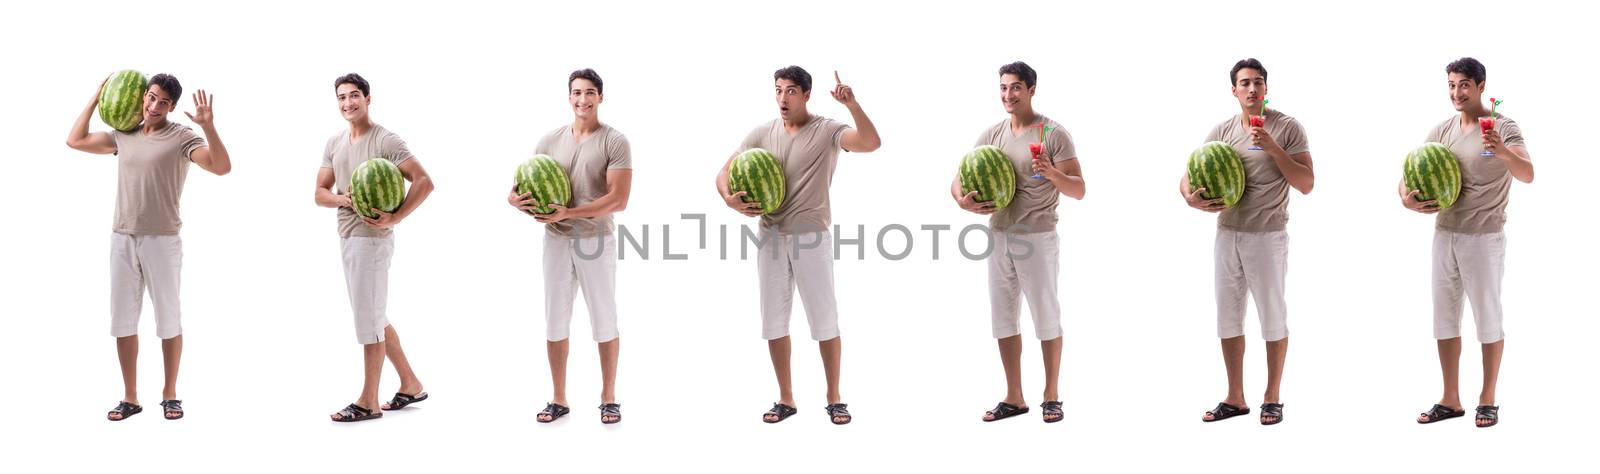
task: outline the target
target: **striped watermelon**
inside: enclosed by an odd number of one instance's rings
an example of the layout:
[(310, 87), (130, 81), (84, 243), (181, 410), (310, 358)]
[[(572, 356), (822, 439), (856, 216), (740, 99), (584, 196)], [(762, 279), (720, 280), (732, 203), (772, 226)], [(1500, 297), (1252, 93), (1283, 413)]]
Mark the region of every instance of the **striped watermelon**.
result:
[(729, 168), (729, 190), (735, 193), (742, 191), (747, 193), (743, 199), (746, 203), (753, 201), (761, 203), (763, 214), (770, 214), (780, 207), (784, 201), (786, 190), (786, 182), (781, 164), (773, 154), (761, 148), (753, 148), (743, 152), (734, 159)]
[(359, 165), (352, 176), (350, 194), (353, 209), (360, 215), (374, 219), (378, 217), (371, 209), (376, 208), (384, 212), (392, 212), (400, 207), (404, 197), (405, 189), (404, 179), (398, 167), (389, 160), (382, 158), (373, 158)]
[(1191, 154), (1187, 166), (1191, 190), (1205, 187), (1206, 191), (1200, 195), (1207, 200), (1221, 198), (1225, 207), (1232, 207), (1241, 199), (1245, 191), (1245, 175), (1242, 161), (1235, 149), (1226, 142), (1214, 141), (1205, 144)]
[(98, 113), (103, 122), (115, 129), (126, 132), (134, 129), (141, 123), (143, 112), (143, 98), (148, 88), (148, 80), (143, 73), (133, 70), (124, 70), (115, 74), (105, 82), (101, 91), (98, 106)]
[(993, 203), (995, 209), (1003, 209), (1010, 204), (1016, 193), (1016, 172), (1013, 164), (1003, 150), (991, 145), (982, 145), (967, 153), (962, 159), (958, 175), (963, 195), (976, 191), (978, 201), (988, 201)]
[(1404, 178), (1406, 189), (1420, 191), (1416, 198), (1421, 201), (1436, 200), (1439, 208), (1449, 208), (1455, 203), (1460, 194), (1461, 182), (1461, 174), (1459, 164), (1455, 155), (1450, 149), (1439, 143), (1431, 142), (1423, 145), (1408, 154), (1405, 161)]
[(572, 194), (569, 178), (563, 168), (554, 160), (546, 155), (538, 154), (519, 166), (516, 173), (516, 190), (518, 194), (529, 193), (538, 204), (535, 214), (547, 214), (555, 211), (549, 204), (568, 205)]

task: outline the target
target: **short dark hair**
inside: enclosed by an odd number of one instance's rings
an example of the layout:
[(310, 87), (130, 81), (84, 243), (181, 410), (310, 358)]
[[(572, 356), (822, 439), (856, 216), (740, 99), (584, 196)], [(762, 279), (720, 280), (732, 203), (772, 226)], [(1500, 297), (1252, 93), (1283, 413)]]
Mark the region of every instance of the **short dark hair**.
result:
[(158, 86), (169, 95), (172, 101), (177, 102), (181, 97), (182, 91), (182, 87), (178, 80), (172, 75), (162, 73), (154, 75), (150, 78), (149, 83), (152, 86)]
[(1237, 73), (1241, 70), (1246, 69), (1255, 69), (1261, 73), (1263, 81), (1266, 81), (1268, 77), (1268, 72), (1261, 62), (1254, 58), (1247, 58), (1239, 61), (1233, 66), (1230, 72), (1230, 77), (1229, 82), (1231, 86), (1238, 83)]
[(569, 76), (569, 89), (574, 81), (578, 79), (584, 79), (593, 83), (598, 93), (603, 94), (603, 82), (597, 72), (589, 68), (585, 68), (572, 72)]
[(1479, 61), (1470, 57), (1464, 57), (1450, 63), (1446, 67), (1447, 74), (1452, 73), (1456, 73), (1461, 74), (1472, 80), (1477, 84), (1483, 83), (1486, 79), (1486, 67)]
[(1037, 72), (1023, 61), (1017, 61), (1002, 66), (999, 70), (999, 75), (1003, 76), (1009, 74), (1017, 76), (1030, 89), (1036, 85), (1037, 81)]
[(354, 73), (350, 73), (336, 78), (335, 85), (336, 92), (341, 85), (347, 84), (351, 84), (361, 91), (364, 96), (370, 96), (370, 86), (367, 80), (358, 74)]
[(801, 67), (792, 65), (775, 71), (774, 76), (774, 81), (781, 79), (789, 80), (799, 86), (804, 93), (809, 93), (812, 88), (812, 78), (810, 74)]

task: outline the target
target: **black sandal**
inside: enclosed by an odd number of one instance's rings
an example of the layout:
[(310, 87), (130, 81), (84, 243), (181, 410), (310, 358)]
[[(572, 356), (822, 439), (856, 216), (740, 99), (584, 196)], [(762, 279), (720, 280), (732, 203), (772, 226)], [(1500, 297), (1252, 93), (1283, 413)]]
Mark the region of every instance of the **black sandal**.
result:
[[(1498, 406), (1486, 406), (1479, 406), (1476, 408), (1475, 425), (1480, 428), (1485, 428), (1493, 426), (1498, 423)], [(1486, 421), (1488, 423), (1480, 423)]]
[(1450, 408), (1436, 403), (1430, 410), (1421, 414), (1422, 418), (1417, 421), (1420, 424), (1427, 424), (1462, 416), (1466, 413), (1462, 410)]
[(396, 392), (392, 399), (386, 405), (379, 408), (386, 411), (393, 410), (399, 410), (411, 404), (423, 401), (428, 399), (428, 394), (425, 392), (421, 392), (416, 395), (408, 395), (400, 392)]
[(381, 418), (383, 414), (360, 406), (353, 403), (337, 412), (338, 417), (332, 420), (336, 422), (357, 422), (372, 419)]
[[(842, 425), (850, 423), (853, 419), (851, 415), (846, 408), (847, 404), (840, 403), (826, 405), (825, 410), (828, 414), (832, 423), (836, 425)], [(842, 417), (843, 421), (839, 421)]]
[(544, 423), (550, 423), (570, 413), (570, 409), (566, 406), (554, 403), (548, 403), (546, 407), (536, 415), (537, 422)]
[(1262, 412), (1260, 416), (1262, 425), (1274, 425), (1280, 423), (1283, 419), (1283, 410), (1284, 404), (1280, 403), (1263, 403), (1260, 408)]
[[(111, 421), (119, 421), (124, 420), (131, 416), (142, 412), (142, 406), (122, 401), (113, 410), (107, 413), (107, 419)], [(112, 415), (118, 415), (114, 419)]]
[[(604, 424), (615, 424), (621, 421), (620, 403), (604, 403), (599, 406), (601, 413), (601, 422)], [(614, 418), (608, 420), (605, 418), (609, 416)]]
[(763, 421), (770, 424), (776, 423), (780, 422), (797, 413), (797, 409), (789, 405), (779, 403), (775, 403), (773, 407), (763, 415)]
[(1250, 410), (1248, 407), (1240, 407), (1222, 402), (1217, 405), (1212, 411), (1208, 411), (1207, 414), (1212, 415), (1211, 419), (1202, 419), (1206, 422), (1212, 422), (1219, 421), (1241, 415), (1249, 414)]
[(1063, 405), (1061, 401), (1046, 401), (1040, 405), (1043, 412), (1043, 420), (1047, 423), (1053, 423), (1061, 421), (1064, 417)]
[(989, 417), (984, 419), (985, 422), (990, 422), (997, 421), (1026, 413), (1030, 410), (1025, 406), (1018, 406), (1003, 402), (1000, 402), (995, 408), (985, 413)]
[(160, 404), (164, 410), (164, 417), (168, 420), (175, 420), (183, 418), (184, 414), (184, 411), (181, 405), (181, 400), (163, 400)]

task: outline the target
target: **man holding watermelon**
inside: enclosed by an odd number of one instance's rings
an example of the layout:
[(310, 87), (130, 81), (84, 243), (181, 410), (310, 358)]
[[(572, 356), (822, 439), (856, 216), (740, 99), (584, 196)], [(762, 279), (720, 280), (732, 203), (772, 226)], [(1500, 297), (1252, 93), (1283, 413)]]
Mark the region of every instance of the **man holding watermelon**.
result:
[[(1015, 183), (1015, 194), (1008, 200), (987, 199), (978, 189), (965, 189), (960, 176), (952, 183), (951, 195), (963, 210), (990, 217), (991, 250), (988, 256), (988, 271), (992, 332), (997, 341), (1007, 385), (1005, 398), (982, 417), (986, 423), (1027, 413), (1029, 409), (1023, 395), (1021, 365), (1023, 342), (1020, 326), (1021, 297), (1026, 297), (1037, 338), (1041, 341), (1045, 372), (1045, 387), (1041, 406), (1043, 422), (1054, 423), (1065, 418), (1059, 391), (1059, 376), (1063, 344), (1058, 289), (1060, 245), (1056, 227), (1059, 220), (1056, 210), (1061, 194), (1081, 201), (1087, 190), (1071, 135), (1056, 122), (1035, 111), (1032, 106), (1037, 84), (1037, 72), (1023, 61), (1006, 64), (999, 69), (1001, 103), (1009, 117), (983, 131), (975, 144), (1002, 162), (981, 168), (1015, 176), (998, 176), (1000, 182)], [(968, 181), (985, 181), (991, 178), (968, 175)]]
[[(1260, 421), (1264, 425), (1274, 425), (1284, 420), (1280, 389), (1288, 342), (1287, 309), (1284, 290), (1287, 266), (1287, 207), (1291, 188), (1306, 195), (1314, 186), (1313, 164), (1306, 132), (1296, 119), (1266, 106), (1267, 71), (1259, 61), (1253, 58), (1238, 61), (1230, 72), (1231, 89), (1241, 112), (1212, 128), (1200, 153), (1224, 154), (1242, 166), (1242, 183), (1223, 182), (1227, 187), (1242, 184), (1243, 192), (1230, 207), (1222, 197), (1222, 191), (1191, 185), (1191, 175), (1181, 178), (1179, 192), (1190, 207), (1219, 214), (1214, 250), (1218, 330), (1228, 381), (1227, 397), (1203, 417), (1203, 421), (1212, 422), (1250, 413), (1243, 386), (1245, 342), (1244, 323), (1247, 296), (1254, 298), (1266, 345), (1268, 377)], [(1211, 176), (1200, 176), (1208, 182), (1218, 182)], [(1212, 149), (1213, 141), (1224, 145)]]
[[(315, 201), (320, 207), (337, 208), (337, 224), (347, 288), (353, 311), (358, 342), (363, 345), (364, 383), (358, 400), (330, 416), (336, 422), (351, 422), (379, 418), (384, 410), (396, 410), (429, 398), (405, 355), (397, 333), (386, 317), (388, 272), (394, 249), (392, 228), (416, 210), (434, 189), (434, 183), (400, 137), (372, 121), (369, 115), (371, 100), (369, 83), (359, 75), (351, 73), (337, 78), (335, 84), (338, 109), (351, 126), (328, 140), (317, 179)], [(398, 373), (402, 384), (391, 400), (380, 406), (378, 392), (383, 363), (386, 357)], [(356, 209), (354, 201), (381, 203), (365, 209)], [(403, 198), (396, 207), (382, 208), (393, 204), (403, 192)], [(412, 184), (403, 191), (401, 177)], [(364, 199), (369, 193), (378, 194), (377, 199)]]
[[(138, 341), (138, 324), (146, 290), (156, 311), (157, 333), (162, 345), (165, 374), (162, 405), (164, 418), (172, 420), (184, 417), (181, 401), (177, 399), (176, 386), (183, 344), (180, 301), (182, 248), (179, 201), (190, 162), (218, 176), (231, 172), (231, 159), (213, 124), (212, 96), (201, 90), (193, 94), (195, 113), (184, 112), (202, 130), (203, 138), (189, 127), (167, 120), (183, 91), (180, 82), (169, 74), (157, 74), (147, 80), (137, 71), (125, 71), (111, 77), (101, 85), (73, 125), (66, 145), (85, 153), (117, 155), (118, 187), (111, 243), (111, 333), (115, 339), (125, 392), (122, 400), (106, 417), (115, 422), (142, 412), (136, 393)], [(90, 133), (88, 124), (98, 108), (106, 123), (124, 129)]]
[(1497, 425), (1496, 387), (1504, 346), (1502, 323), (1501, 286), (1504, 271), (1506, 207), (1513, 178), (1529, 184), (1534, 178), (1533, 166), (1518, 123), (1503, 116), (1492, 117), (1482, 102), (1486, 79), (1486, 66), (1472, 58), (1462, 58), (1446, 66), (1450, 99), (1457, 113), (1431, 129), (1425, 141), (1444, 145), (1459, 165), (1460, 192), (1453, 203), (1441, 203), (1407, 187), (1403, 179), (1399, 191), (1403, 207), (1424, 214), (1436, 214), (1432, 273), (1435, 338), (1445, 387), (1440, 401), (1417, 418), (1418, 423), (1430, 423), (1465, 415), (1459, 392), (1459, 361), (1462, 348), (1461, 329), (1463, 295), (1471, 302), (1478, 339), (1482, 346), (1483, 384), (1475, 417), (1477, 427)]
[[(569, 413), (565, 390), (570, 324), (576, 293), (581, 287), (590, 316), (592, 334), (599, 347), (603, 383), (600, 409), (602, 423), (613, 424), (621, 421), (620, 404), (616, 403), (615, 384), (620, 341), (617, 325), (616, 280), (616, 246), (612, 214), (625, 210), (631, 189), (631, 147), (625, 135), (599, 120), (598, 108), (603, 101), (603, 81), (593, 69), (582, 69), (569, 74), (568, 99), (574, 115), (572, 123), (549, 132), (536, 145), (535, 154), (549, 157), (564, 171), (569, 183), (571, 202), (539, 202), (554, 200), (531, 192), (519, 193), (515, 184), (508, 198), (510, 204), (546, 225), (543, 259), (545, 307), (547, 326), (547, 353), (553, 385), (554, 397), (536, 417), (538, 422), (549, 423)], [(550, 212), (538, 211), (545, 205)]]
[[(719, 173), (715, 184), (726, 205), (745, 216), (760, 217), (761, 236), (757, 261), (763, 330), (780, 389), (779, 401), (762, 418), (767, 423), (781, 422), (796, 412), (790, 376), (791, 345), (788, 327), (793, 295), (797, 288), (805, 308), (812, 338), (819, 341), (827, 382), (827, 412), (833, 424), (846, 424), (853, 420), (839, 393), (841, 351), (833, 277), (833, 254), (829, 192), (840, 149), (863, 154), (880, 148), (881, 139), (848, 85), (844, 85), (835, 71), (836, 86), (830, 95), (848, 109), (856, 127), (810, 113), (807, 108), (812, 86), (812, 76), (799, 66), (789, 66), (774, 72), (775, 95), (781, 117), (752, 130)], [(782, 171), (771, 178), (783, 182), (783, 203), (766, 213), (759, 202), (747, 201), (747, 192), (730, 189), (730, 167), (742, 152), (759, 147), (774, 154)]]

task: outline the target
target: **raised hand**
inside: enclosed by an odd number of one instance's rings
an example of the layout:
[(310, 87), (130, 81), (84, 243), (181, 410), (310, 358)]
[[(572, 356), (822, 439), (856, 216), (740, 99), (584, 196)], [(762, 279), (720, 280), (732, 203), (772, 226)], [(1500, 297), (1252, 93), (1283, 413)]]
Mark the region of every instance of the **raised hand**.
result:
[(848, 105), (855, 103), (855, 97), (850, 86), (842, 84), (842, 82), (837, 71), (833, 71), (836, 81), (836, 86), (831, 92), (832, 97), (837, 101), (843, 104)]
[(212, 125), (212, 101), (214, 97), (206, 94), (204, 90), (199, 90), (192, 95), (193, 101), (195, 105), (195, 113), (184, 112), (191, 121), (203, 127), (207, 127)]

